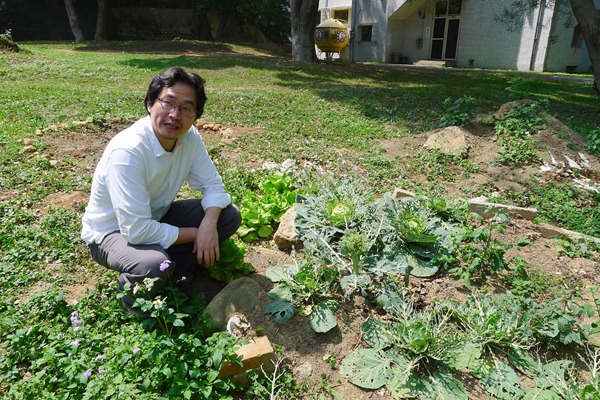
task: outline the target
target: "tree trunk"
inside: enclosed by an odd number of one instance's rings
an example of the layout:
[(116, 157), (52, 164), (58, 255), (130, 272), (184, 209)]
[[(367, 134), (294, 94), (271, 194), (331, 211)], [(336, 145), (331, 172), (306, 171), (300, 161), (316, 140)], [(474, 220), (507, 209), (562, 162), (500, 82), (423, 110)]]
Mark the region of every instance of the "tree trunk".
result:
[(84, 42), (84, 37), (83, 32), (80, 26), (74, 5), (73, 0), (64, 0), (65, 5), (68, 16), (71, 29), (75, 37), (75, 43), (80, 43)]
[(207, 11), (203, 11), (195, 14), (196, 27), (198, 35), (197, 39), (201, 40), (205, 40), (209, 41), (214, 39), (214, 35), (213, 37), (210, 26), (210, 21), (206, 12)]
[(594, 0), (570, 0), (571, 6), (578, 23), (586, 45), (592, 66), (594, 78), (594, 86), (600, 97), (600, 93), (598, 91), (600, 83), (600, 11), (596, 9)]
[(316, 56), (314, 41), (314, 32), (317, 24), (318, 8), (319, 0), (290, 0), (291, 16), (292, 57), (293, 61), (315, 62)]
[(234, 4), (234, 1), (225, 1), (221, 0), (219, 4), (218, 11), (218, 22), (214, 36), (216, 41), (226, 41), (225, 33)]
[(106, 23), (108, 7), (108, 0), (98, 0), (98, 10), (96, 26), (94, 41), (106, 41)]

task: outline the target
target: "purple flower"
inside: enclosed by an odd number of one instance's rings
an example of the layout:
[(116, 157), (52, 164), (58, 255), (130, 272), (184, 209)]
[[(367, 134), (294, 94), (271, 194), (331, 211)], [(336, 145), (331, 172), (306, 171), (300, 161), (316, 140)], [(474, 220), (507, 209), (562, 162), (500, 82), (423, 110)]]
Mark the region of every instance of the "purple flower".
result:
[(170, 260), (166, 260), (162, 262), (159, 267), (160, 271), (163, 272), (168, 269), (171, 263), (171, 261)]
[(89, 369), (85, 371), (84, 374), (85, 377), (88, 378), (92, 375), (92, 373), (91, 369)]
[(124, 344), (125, 340), (125, 338), (121, 338), (120, 341), (121, 344)]
[(102, 360), (104, 358), (103, 355), (99, 355), (97, 356), (96, 356), (95, 360), (98, 361)]
[(78, 325), (82, 322), (78, 319), (78, 313), (77, 311), (73, 311), (71, 315), (70, 320), (73, 325)]
[(75, 347), (79, 346), (80, 342), (80, 341), (81, 340), (77, 339), (73, 341), (72, 340), (71, 344), (74, 348)]
[(133, 354), (138, 354), (140, 350), (139, 348), (134, 348), (133, 350)]
[(74, 332), (76, 332), (80, 330), (82, 328), (79, 326), (75, 326), (73, 329)]

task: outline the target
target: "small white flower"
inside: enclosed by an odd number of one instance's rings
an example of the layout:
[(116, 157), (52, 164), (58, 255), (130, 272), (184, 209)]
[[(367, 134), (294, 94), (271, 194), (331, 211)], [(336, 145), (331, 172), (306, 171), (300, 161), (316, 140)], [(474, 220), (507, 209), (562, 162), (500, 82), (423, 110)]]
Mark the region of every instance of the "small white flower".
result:
[(154, 281), (150, 280), (147, 278), (144, 279), (144, 284), (147, 290), (147, 291), (151, 291), (154, 285)]
[(153, 304), (156, 309), (161, 309), (164, 303), (161, 299), (157, 299), (153, 301)]

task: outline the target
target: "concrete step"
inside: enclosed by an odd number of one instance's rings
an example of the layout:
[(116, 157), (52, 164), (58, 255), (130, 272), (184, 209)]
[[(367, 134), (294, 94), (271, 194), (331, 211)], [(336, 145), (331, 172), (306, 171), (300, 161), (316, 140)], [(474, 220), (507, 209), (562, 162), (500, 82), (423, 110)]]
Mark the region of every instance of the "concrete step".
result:
[(423, 66), (444, 67), (451, 67), (455, 66), (455, 61), (453, 60), (418, 60), (412, 63), (414, 64), (412, 65)]

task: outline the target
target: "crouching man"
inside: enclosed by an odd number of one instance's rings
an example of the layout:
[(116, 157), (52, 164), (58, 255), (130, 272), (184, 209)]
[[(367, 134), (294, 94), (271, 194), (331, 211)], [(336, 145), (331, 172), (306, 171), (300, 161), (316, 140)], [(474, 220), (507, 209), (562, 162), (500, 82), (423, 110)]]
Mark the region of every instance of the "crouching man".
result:
[[(206, 98), (203, 78), (176, 66), (154, 76), (149, 86), (143, 103), (149, 114), (115, 136), (108, 144), (97, 166), (93, 177), (90, 199), (82, 219), (82, 239), (88, 244), (92, 258), (101, 265), (119, 272), (119, 285), (122, 290), (128, 282), (132, 287), (146, 278), (160, 278), (153, 287), (151, 295), (167, 282), (189, 277), (199, 265), (211, 268), (220, 257), (219, 244), (236, 232), (241, 222), (240, 212), (233, 204), (193, 122), (202, 115)], [(185, 180), (193, 190), (202, 193), (201, 198), (174, 201)], [(130, 310), (134, 300), (127, 296), (120, 301), (124, 307)]]

